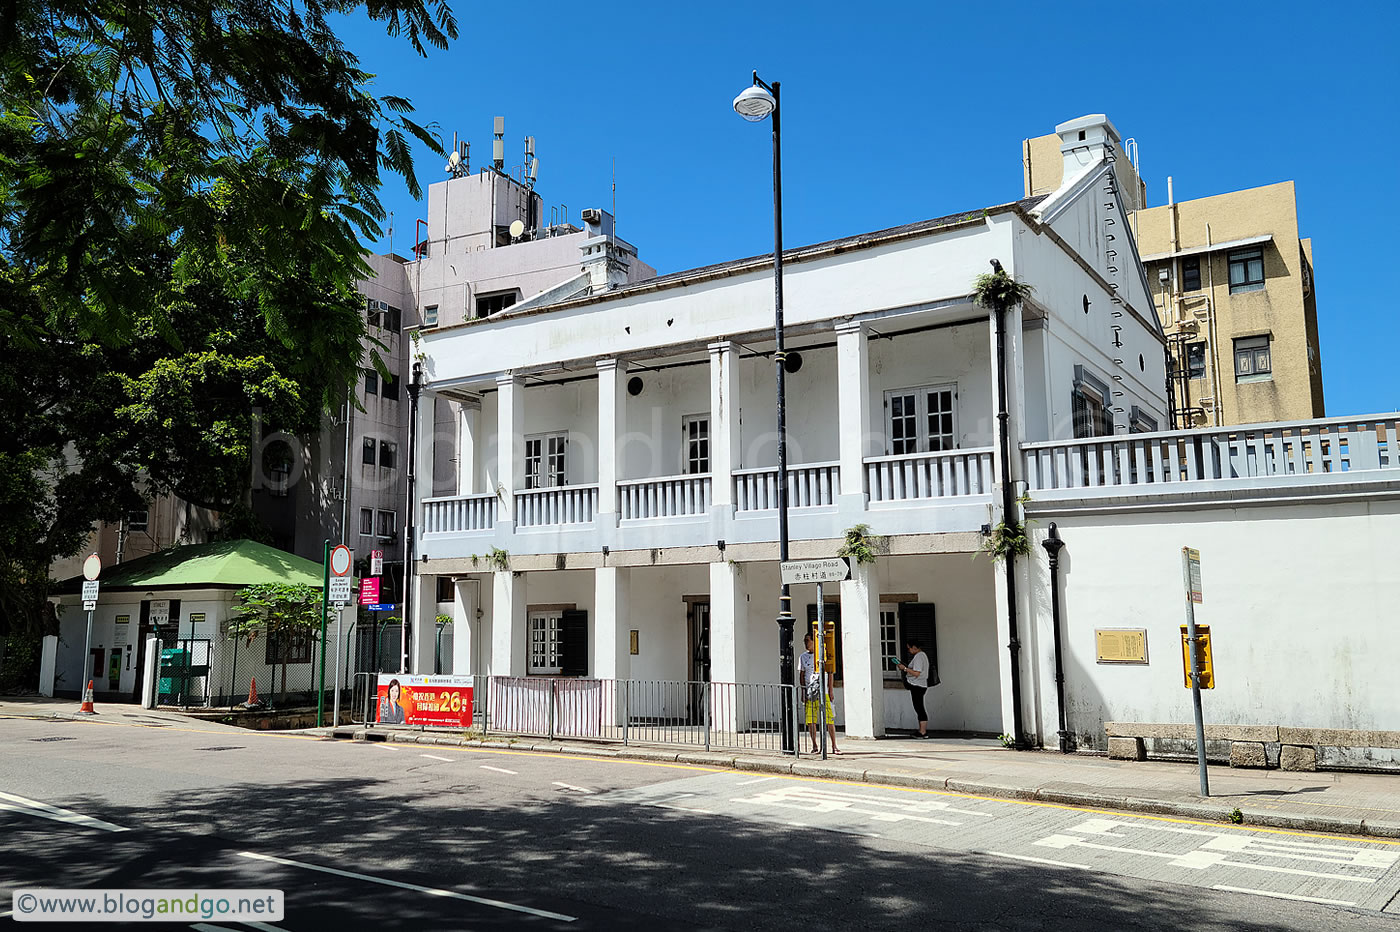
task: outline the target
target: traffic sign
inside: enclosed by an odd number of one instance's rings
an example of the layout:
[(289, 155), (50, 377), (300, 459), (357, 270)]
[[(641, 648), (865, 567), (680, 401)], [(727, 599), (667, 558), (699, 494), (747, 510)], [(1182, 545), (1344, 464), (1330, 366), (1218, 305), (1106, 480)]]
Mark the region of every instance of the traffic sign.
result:
[(1188, 576), (1189, 596), (1191, 601), (1198, 604), (1203, 604), (1201, 579), (1200, 552), (1191, 548), (1183, 548), (1186, 558), (1188, 569)]
[(850, 564), (845, 558), (836, 557), (816, 560), (802, 561), (789, 561), (781, 563), (781, 582), (785, 585), (841, 581), (850, 578)]
[(96, 579), (84, 581), (82, 585), (82, 598), (85, 603), (97, 601), (100, 583)]
[(397, 607), (396, 603), (377, 603), (364, 606), (369, 611), (392, 611)]
[(333, 604), (340, 605), (349, 604), (352, 600), (352, 580), (346, 576), (335, 576), (330, 579), (329, 592), (329, 599)]
[(99, 577), (102, 567), (102, 562), (98, 554), (95, 552), (89, 555), (85, 560), (83, 566), (83, 573), (86, 580), (95, 580)]
[(331, 552), (330, 559), (330, 569), (333, 576), (338, 577), (347, 577), (352, 569), (352, 555), (350, 549), (345, 545), (341, 544), (336, 546)]
[(384, 551), (375, 549), (371, 551), (371, 564), (370, 575), (376, 577), (383, 575), (383, 571)]
[(380, 580), (376, 577), (369, 577), (360, 579), (359, 603), (363, 605), (371, 605), (380, 601)]

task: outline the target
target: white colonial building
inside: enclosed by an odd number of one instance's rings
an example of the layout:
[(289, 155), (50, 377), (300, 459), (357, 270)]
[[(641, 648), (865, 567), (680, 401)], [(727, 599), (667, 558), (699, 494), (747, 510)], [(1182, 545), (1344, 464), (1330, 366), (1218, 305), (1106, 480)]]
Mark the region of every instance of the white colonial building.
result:
[[(778, 680), (776, 467), (772, 258), (762, 255), (637, 282), (602, 213), (590, 215), (577, 278), (487, 316), (444, 313), (420, 333), (427, 397), (455, 415), (421, 423), (418, 604), (413, 621), (424, 633), (438, 607), (434, 594), (451, 586), (456, 673), (764, 683)], [(1024, 489), (1019, 456), (1000, 458), (994, 320), (972, 300), (974, 279), (995, 259), (1035, 293), (1007, 319), (1008, 427), (1013, 450), (1023, 443), (1159, 429), (1167, 419), (1165, 344), (1124, 216), (1120, 187), (1137, 183), (1106, 117), (1092, 116), (1061, 125), (1066, 183), (1050, 196), (1008, 203), (784, 251), (792, 557), (832, 556), (848, 528), (865, 523), (882, 542), (883, 555), (827, 594), (839, 624), (837, 720), (854, 736), (914, 725), (907, 697), (886, 659), (914, 629), (931, 643), (943, 681), (931, 712), (933, 729), (990, 734), (1013, 730), (1011, 636), (1004, 575), (977, 550), (1002, 515), (1001, 482)], [(814, 614), (814, 590), (797, 587), (794, 612)], [(431, 638), (419, 635), (416, 668), (429, 668)]]

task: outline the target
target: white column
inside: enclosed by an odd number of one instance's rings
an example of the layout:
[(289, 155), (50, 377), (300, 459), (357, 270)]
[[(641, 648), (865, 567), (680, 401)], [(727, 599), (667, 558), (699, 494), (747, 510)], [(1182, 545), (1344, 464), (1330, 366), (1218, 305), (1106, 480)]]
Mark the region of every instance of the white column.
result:
[(512, 523), (514, 519), (514, 492), (524, 489), (524, 381), (510, 374), (498, 378), (497, 454), (498, 458), (497, 482), (498, 502), (497, 507), (498, 523)]
[(1014, 704), (1012, 698), (1012, 667), (1009, 648), (1010, 635), (1006, 578), (1004, 568), (999, 561), (991, 564), (995, 598), (997, 659), (1000, 685), (999, 696), (1003, 734), (1015, 735)]
[(526, 676), (528, 641), (526, 599), (523, 575), (517, 575), (509, 570), (493, 572), (492, 627), (492, 674), (503, 676)]
[(620, 442), (625, 426), (625, 389), (626, 365), (615, 359), (602, 359), (597, 362), (598, 376), (598, 427), (597, 442), (599, 497), (598, 514), (615, 516), (618, 511), (617, 481), (620, 475)]
[(712, 680), (720, 682), (744, 682), (748, 671), (741, 668), (740, 658), (749, 652), (739, 642), (747, 628), (748, 604), (746, 587), (740, 566), (726, 561), (709, 563), (710, 591), (710, 652)]
[(595, 616), (593, 622), (592, 657), (592, 676), (602, 679), (626, 680), (630, 675), (630, 568), (600, 567), (595, 569)]
[(848, 508), (864, 510), (865, 505), (865, 470), (864, 459), (868, 452), (871, 438), (868, 339), (864, 326), (856, 321), (837, 324), (838, 404), (840, 483), (842, 504)]
[(881, 667), (878, 580), (874, 563), (861, 564), (853, 562), (851, 578), (840, 583), (842, 632), (844, 720), (847, 735), (854, 737), (876, 737), (884, 734), (884, 688)]
[(476, 463), (479, 439), (481, 406), (479, 401), (469, 402), (458, 402), (457, 489), (457, 495), (470, 495), (476, 491), (477, 476)]
[(415, 500), (412, 504), (415, 516), (414, 521), (421, 537), (422, 527), (423, 499), (433, 497), (435, 493), (434, 476), (435, 472), (436, 422), (437, 395), (425, 389), (420, 394), (416, 435), (414, 472), (416, 481)]
[(414, 576), (414, 617), (410, 622), (412, 626), (412, 643), (410, 648), (409, 671), (419, 675), (431, 675), (435, 673), (436, 645), (436, 576), (419, 573)]
[(478, 586), (476, 580), (460, 578), (454, 581), (452, 612), (453, 623), (452, 672), (456, 675), (470, 675), (478, 672), (477, 618), (476, 613), (478, 608), (476, 597)]
[(740, 451), (739, 390), (739, 356), (732, 341), (722, 341), (709, 344), (710, 372), (710, 443), (712, 484), (711, 501), (714, 506), (733, 506), (733, 471), (738, 468)]
[(39, 690), (40, 695), (45, 697), (52, 698), (54, 693), (55, 678), (57, 661), (58, 637), (54, 635), (47, 635), (42, 638)]

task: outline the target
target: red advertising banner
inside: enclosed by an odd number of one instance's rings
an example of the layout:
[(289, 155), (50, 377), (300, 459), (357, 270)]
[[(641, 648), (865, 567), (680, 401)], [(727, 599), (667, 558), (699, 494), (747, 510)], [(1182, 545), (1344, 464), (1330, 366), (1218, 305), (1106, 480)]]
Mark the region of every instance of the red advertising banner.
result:
[(378, 695), (376, 721), (382, 724), (393, 724), (470, 727), (472, 723), (472, 676), (419, 676), (404, 674), (379, 674), (377, 688)]
[(359, 603), (363, 605), (380, 604), (380, 579), (376, 577), (367, 577), (360, 580)]

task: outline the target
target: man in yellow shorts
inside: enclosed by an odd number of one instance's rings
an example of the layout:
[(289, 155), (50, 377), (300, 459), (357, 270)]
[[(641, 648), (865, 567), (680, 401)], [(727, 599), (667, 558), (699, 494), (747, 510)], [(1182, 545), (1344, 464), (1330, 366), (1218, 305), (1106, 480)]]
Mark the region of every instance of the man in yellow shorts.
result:
[[(821, 698), (805, 698), (818, 686), (815, 656), (813, 649), (814, 641), (812, 633), (804, 635), (804, 651), (799, 659), (799, 683), (803, 691), (805, 702), (805, 720), (811, 740), (811, 753), (818, 753), (818, 730), (821, 720)], [(834, 676), (830, 672), (823, 674), (826, 678), (825, 717), (829, 739), (830, 752), (835, 755), (841, 752), (837, 749), (833, 707), (830, 699), (834, 684)]]

